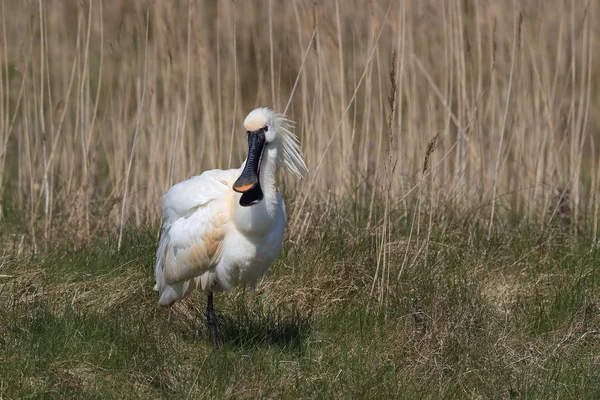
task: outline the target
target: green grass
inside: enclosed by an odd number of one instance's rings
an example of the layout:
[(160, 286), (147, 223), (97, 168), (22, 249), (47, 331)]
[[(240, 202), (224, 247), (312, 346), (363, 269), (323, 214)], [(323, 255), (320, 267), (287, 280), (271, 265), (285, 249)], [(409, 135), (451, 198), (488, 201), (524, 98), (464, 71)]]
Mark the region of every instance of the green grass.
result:
[[(533, 227), (507, 226), (489, 241), (476, 228), (456, 225), (435, 228), (427, 250), (417, 253), (419, 245), (400, 232), (396, 233), (386, 307), (380, 310), (370, 294), (377, 258), (376, 235), (342, 220), (310, 230), (298, 245), (290, 243), (254, 293), (241, 288), (216, 296), (215, 303), (220, 319), (223, 347), (216, 351), (209, 347), (203, 321), (205, 298), (199, 293), (170, 309), (157, 308), (152, 277), (156, 232), (154, 228), (129, 231), (122, 251), (116, 254), (114, 238), (99, 239), (85, 246), (64, 244), (33, 255), (6, 250), (0, 268), (0, 398), (391, 398), (549, 398), (600, 399), (600, 252), (583, 239), (575, 240), (559, 230), (538, 230)], [(410, 262), (397, 277), (407, 247)]]

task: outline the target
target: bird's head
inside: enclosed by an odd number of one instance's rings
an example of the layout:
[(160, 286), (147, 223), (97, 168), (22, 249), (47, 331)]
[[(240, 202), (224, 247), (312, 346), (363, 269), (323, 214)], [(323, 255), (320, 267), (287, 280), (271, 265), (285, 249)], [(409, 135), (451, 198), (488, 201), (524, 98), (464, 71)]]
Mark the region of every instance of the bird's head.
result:
[(260, 196), (256, 195), (248, 197), (261, 197), (252, 201), (250, 205), (255, 204), (263, 198), (260, 189), (260, 171), (264, 153), (267, 148), (278, 150), (275, 162), (299, 178), (301, 178), (306, 174), (307, 170), (302, 151), (299, 145), (298, 139), (291, 131), (294, 123), (287, 119), (281, 114), (267, 108), (257, 108), (249, 113), (244, 122), (244, 127), (246, 131), (248, 142), (248, 154), (244, 168), (241, 174), (232, 187), (236, 192), (243, 193), (254, 191), (260, 192)]

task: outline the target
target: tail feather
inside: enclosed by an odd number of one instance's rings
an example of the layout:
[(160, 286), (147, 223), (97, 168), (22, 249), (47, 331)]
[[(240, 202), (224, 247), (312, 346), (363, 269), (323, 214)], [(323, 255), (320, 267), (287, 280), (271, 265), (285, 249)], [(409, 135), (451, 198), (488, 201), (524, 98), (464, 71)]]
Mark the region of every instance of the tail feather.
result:
[(164, 275), (164, 269), (167, 257), (171, 249), (169, 229), (165, 229), (162, 234), (160, 243), (156, 254), (155, 277), (155, 281), (154, 290), (159, 292), (159, 305), (164, 306), (169, 306), (185, 297), (195, 289), (199, 288), (203, 291), (212, 290), (216, 279), (216, 272), (209, 270), (196, 277), (167, 284)]
[(159, 245), (156, 253), (155, 276), (155, 282), (154, 291), (162, 292), (165, 286), (164, 271), (164, 265), (167, 253), (169, 247), (170, 241), (169, 229), (164, 229), (162, 233)]

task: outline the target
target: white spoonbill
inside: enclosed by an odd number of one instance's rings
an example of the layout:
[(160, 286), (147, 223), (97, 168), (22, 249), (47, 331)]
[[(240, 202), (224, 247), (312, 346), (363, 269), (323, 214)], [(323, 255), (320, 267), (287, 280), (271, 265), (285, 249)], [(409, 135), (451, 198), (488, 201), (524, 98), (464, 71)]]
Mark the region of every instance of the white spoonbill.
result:
[(275, 181), (275, 170), (277, 164), (301, 179), (308, 170), (297, 138), (291, 131), (293, 122), (278, 113), (266, 108), (258, 108), (249, 113), (244, 122), (248, 143), (248, 157), (239, 169), (221, 170), (210, 170), (172, 186), (162, 198), (163, 227), (156, 256), (155, 277), (155, 289), (160, 293), (159, 305), (167, 306), (187, 296), (195, 289), (208, 292), (207, 324), (213, 346), (218, 346), (217, 321), (213, 306), (213, 291), (228, 290), (239, 284), (255, 284), (257, 280), (267, 273), (270, 266), (281, 250), (284, 230), (287, 222), (284, 201), (277, 191)]

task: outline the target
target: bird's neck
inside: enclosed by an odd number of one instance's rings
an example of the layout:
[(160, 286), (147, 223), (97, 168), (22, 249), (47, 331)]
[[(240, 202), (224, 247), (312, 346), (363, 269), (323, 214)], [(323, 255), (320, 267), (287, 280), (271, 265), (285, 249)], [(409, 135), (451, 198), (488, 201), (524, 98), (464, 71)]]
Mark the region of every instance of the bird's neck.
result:
[(273, 207), (277, 201), (277, 193), (275, 183), (275, 174), (277, 155), (277, 147), (274, 145), (267, 145), (263, 157), (259, 179), (261, 187), (267, 207), (269, 209)]

